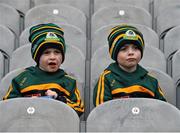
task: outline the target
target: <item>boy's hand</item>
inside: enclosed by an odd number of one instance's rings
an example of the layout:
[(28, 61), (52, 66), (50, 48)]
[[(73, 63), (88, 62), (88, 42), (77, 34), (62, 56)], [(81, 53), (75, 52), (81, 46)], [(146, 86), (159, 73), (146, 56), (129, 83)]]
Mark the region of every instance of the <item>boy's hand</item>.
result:
[(58, 95), (55, 91), (49, 90), (48, 89), (45, 93), (46, 95), (51, 97), (55, 99), (56, 99)]

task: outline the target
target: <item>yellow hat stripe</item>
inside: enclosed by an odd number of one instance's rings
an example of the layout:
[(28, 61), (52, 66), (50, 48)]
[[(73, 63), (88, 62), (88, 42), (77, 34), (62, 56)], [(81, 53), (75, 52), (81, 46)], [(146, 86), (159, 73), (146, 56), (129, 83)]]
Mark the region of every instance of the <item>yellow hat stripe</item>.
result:
[(53, 43), (60, 44), (62, 47), (64, 52), (64, 47), (62, 43), (61, 42), (50, 40), (52, 41), (45, 41), (40, 44), (36, 50), (34, 55), (33, 58), (34, 58), (34, 60), (37, 55), (37, 53), (42, 45), (45, 45), (43, 44), (50, 42), (48, 43)]
[[(115, 34), (115, 32), (121, 31), (122, 30), (128, 29), (128, 30), (133, 30), (134, 32), (135, 28), (132, 27), (132, 28), (127, 28), (127, 27), (124, 27), (124, 28), (119, 28), (119, 29), (116, 29), (117, 27), (115, 27), (111, 29), (111, 32), (110, 33), (111, 35), (109, 37), (110, 37)], [(116, 30), (115, 29), (116, 29)]]
[(118, 40), (126, 34), (121, 34), (117, 36), (114, 40), (110, 49), (110, 54), (112, 57), (112, 53), (115, 45)]
[[(43, 32), (45, 33), (42, 33), (36, 36), (32, 41), (33, 44), (34, 42), (38, 37), (42, 35), (47, 34), (47, 32)], [(63, 38), (62, 34), (60, 34), (56, 32), (53, 31), (53, 33), (54, 33), (62, 37)]]
[(33, 31), (31, 34), (37, 31), (37, 30), (46, 29), (54, 29), (59, 30), (63, 32), (63, 29), (61, 28), (56, 27), (52, 26), (54, 27), (50, 26), (42, 26), (44, 27), (40, 27), (34, 30)]

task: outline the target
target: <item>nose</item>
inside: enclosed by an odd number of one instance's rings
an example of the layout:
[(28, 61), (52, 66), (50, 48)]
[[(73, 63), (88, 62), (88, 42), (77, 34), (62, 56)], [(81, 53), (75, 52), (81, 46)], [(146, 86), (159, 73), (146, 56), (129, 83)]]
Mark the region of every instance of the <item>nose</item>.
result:
[(133, 48), (129, 48), (128, 50), (128, 54), (133, 55), (134, 53), (134, 49)]
[(50, 56), (50, 59), (55, 59), (55, 55), (52, 51), (49, 56)]

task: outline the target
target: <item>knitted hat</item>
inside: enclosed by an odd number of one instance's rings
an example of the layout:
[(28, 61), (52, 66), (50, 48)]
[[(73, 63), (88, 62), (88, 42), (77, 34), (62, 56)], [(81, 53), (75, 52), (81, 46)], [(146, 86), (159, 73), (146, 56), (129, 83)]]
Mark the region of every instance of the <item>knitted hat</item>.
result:
[(39, 61), (40, 57), (45, 49), (50, 48), (55, 48), (60, 50), (62, 54), (63, 60), (62, 58), (62, 62), (64, 61), (65, 55), (66, 46), (65, 45), (64, 34), (63, 29), (56, 25), (52, 23), (48, 23), (46, 24), (42, 24), (36, 25), (30, 28), (30, 33), (29, 40), (32, 44), (31, 50), (32, 58), (37, 62), (35, 63), (39, 63)]
[(116, 61), (117, 59), (117, 55), (121, 47), (122, 47), (126, 44), (133, 44), (135, 45), (140, 49), (141, 53), (141, 57), (143, 56), (144, 42), (143, 36), (141, 32), (136, 28), (132, 26), (126, 25), (120, 25), (116, 26), (112, 28), (110, 33), (108, 37), (109, 49), (110, 55), (112, 59)]

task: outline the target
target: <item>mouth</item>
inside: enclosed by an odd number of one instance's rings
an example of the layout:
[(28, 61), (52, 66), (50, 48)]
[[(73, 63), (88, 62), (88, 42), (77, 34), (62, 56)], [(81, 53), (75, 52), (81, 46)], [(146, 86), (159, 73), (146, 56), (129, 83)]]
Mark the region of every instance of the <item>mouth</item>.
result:
[(132, 61), (136, 61), (136, 59), (134, 58), (128, 58), (127, 61), (132, 62)]
[(47, 64), (50, 66), (54, 66), (58, 65), (54, 62), (51, 62)]

